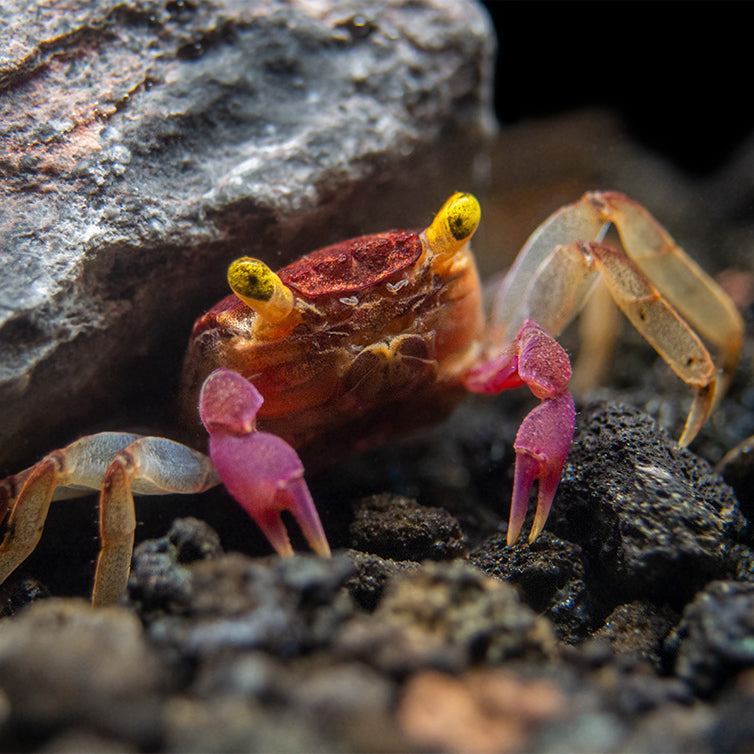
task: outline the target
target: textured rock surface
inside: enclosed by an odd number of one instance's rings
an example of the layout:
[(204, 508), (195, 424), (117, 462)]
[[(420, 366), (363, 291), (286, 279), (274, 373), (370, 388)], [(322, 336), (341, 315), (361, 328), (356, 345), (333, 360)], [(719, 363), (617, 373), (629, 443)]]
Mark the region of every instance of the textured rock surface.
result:
[(475, 565), (487, 573), (517, 586), (528, 604), (537, 611), (546, 614), (555, 625), (561, 639), (574, 641), (584, 637), (594, 625), (584, 578), (584, 567), (580, 546), (560, 540), (545, 531), (532, 546), (520, 547), (506, 547), (506, 535), (498, 534), (490, 537), (469, 553), (468, 558)]
[(337, 649), (346, 656), (366, 662), (384, 671), (401, 677), (424, 666), (457, 673), (475, 663), (486, 661), (495, 664), (518, 658), (538, 661), (555, 652), (555, 638), (548, 623), (520, 601), (513, 587), (482, 574), (479, 570), (460, 561), (436, 563), (427, 562), (420, 570), (401, 575), (391, 583), (376, 611), (369, 617), (352, 621), (342, 632)]
[(421, 217), (449, 191), (445, 184), (411, 199), (392, 197), (398, 175), (410, 162), (414, 188), (422, 183), (419, 154), (453, 127), (480, 134), (490, 127), (492, 39), (486, 13), (474, 3), (430, 0), (410, 4), (285, 2), (110, 0), (97, 3), (4, 3), (0, 15), (0, 264), (4, 270), (0, 286), (0, 456), (8, 465), (48, 449), (74, 416), (104, 416), (113, 397), (153, 390), (164, 399), (178, 370), (192, 319), (224, 291), (223, 267), (240, 252), (256, 254), (276, 265), (318, 245), (381, 226), (383, 210), (396, 222)]
[(100, 735), (126, 738), (144, 747), (154, 746), (159, 738), (158, 727), (161, 714), (160, 698), (167, 677), (162, 661), (146, 642), (138, 617), (117, 607), (98, 610), (79, 600), (46, 600), (36, 604), (17, 619), (7, 622), (0, 633), (0, 673), (3, 693), (13, 710), (14, 734), (29, 738), (43, 738), (69, 726), (87, 728)]
[(709, 694), (726, 682), (740, 670), (754, 667), (754, 584), (728, 581), (716, 581), (706, 586), (685, 609), (681, 621), (666, 642), (670, 651), (675, 654), (675, 673), (696, 691), (702, 694)]
[(452, 559), (463, 554), (463, 535), (457, 522), (447, 511), (437, 508), (424, 508), (408, 497), (389, 495), (374, 495), (360, 500), (354, 506), (354, 519), (350, 527), (350, 539), (354, 548), (386, 558), (397, 560)]
[(744, 534), (745, 522), (733, 492), (703, 459), (680, 447), (645, 414), (625, 406), (610, 403), (584, 411), (572, 452), (561, 483), (560, 504), (554, 512), (551, 531), (581, 546), (586, 558), (587, 577), (594, 580), (595, 594), (601, 594), (608, 610), (621, 601), (648, 597), (681, 605), (709, 580), (728, 573), (730, 551)]

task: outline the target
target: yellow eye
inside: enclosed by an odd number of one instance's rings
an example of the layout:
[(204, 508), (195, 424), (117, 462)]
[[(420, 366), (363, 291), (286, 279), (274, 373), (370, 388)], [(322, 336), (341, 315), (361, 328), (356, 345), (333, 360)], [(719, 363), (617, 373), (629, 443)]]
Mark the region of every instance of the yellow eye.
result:
[(437, 214), (431, 224), (425, 231), (425, 236), (431, 250), (435, 254), (452, 254), (459, 250), (470, 238), (477, 228), (481, 218), (481, 211), (479, 203), (473, 195), (465, 193), (456, 193), (449, 198)]
[(265, 264), (259, 260), (251, 258), (241, 258), (232, 263), (228, 271), (228, 281), (232, 290), (242, 299), (250, 298), (256, 301), (267, 301), (272, 297), (275, 287), (275, 279), (277, 275)]
[(271, 323), (276, 323), (281, 321), (290, 314), (294, 306), (294, 298), (292, 293), (282, 282), (278, 276), (263, 262), (253, 258), (245, 257), (234, 261), (230, 266), (228, 272), (228, 281), (231, 288), (238, 297), (261, 317)]
[(480, 221), (481, 215), (480, 205), (474, 196), (460, 193), (454, 195), (446, 204), (444, 208), (449, 231), (454, 238), (459, 241), (468, 239), (475, 231)]

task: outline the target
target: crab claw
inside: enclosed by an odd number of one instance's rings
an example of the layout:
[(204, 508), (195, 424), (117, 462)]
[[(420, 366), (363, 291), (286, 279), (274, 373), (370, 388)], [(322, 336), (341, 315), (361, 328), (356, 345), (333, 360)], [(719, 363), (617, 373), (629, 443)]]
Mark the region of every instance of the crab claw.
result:
[(527, 510), (529, 497), (534, 481), (538, 480), (538, 503), (529, 541), (533, 541), (545, 525), (558, 485), (572, 439), (575, 425), (575, 405), (567, 386), (571, 376), (571, 366), (567, 354), (557, 342), (531, 319), (526, 319), (514, 340), (490, 360), (477, 365), (465, 378), (464, 383), (469, 390), (480, 393), (496, 393), (525, 384), (543, 402), (526, 416), (519, 429), (514, 446), (516, 454), (516, 465), (507, 539), (508, 546), (517, 541)]
[(507, 539), (508, 546), (514, 544), (518, 538), (526, 514), (530, 492), (534, 481), (538, 479), (538, 499), (535, 517), (529, 537), (530, 542), (534, 541), (543, 528), (548, 517), (573, 436), (575, 421), (575, 407), (571, 393), (567, 391), (556, 397), (545, 400), (526, 416), (519, 429), (514, 445), (516, 456), (516, 465)]
[(256, 415), (263, 402), (262, 396), (250, 382), (231, 370), (220, 368), (209, 374), (202, 387), (199, 400), (200, 417), (209, 435), (209, 454), (220, 478), (230, 493), (257, 523), (280, 556), (291, 556), (293, 552), (286, 529), (280, 515), (283, 510), (289, 510), (296, 519), (311, 547), (320, 555), (330, 556), (330, 549), (314, 504), (303, 476), (303, 465), (293, 448), (277, 436), (256, 430)]

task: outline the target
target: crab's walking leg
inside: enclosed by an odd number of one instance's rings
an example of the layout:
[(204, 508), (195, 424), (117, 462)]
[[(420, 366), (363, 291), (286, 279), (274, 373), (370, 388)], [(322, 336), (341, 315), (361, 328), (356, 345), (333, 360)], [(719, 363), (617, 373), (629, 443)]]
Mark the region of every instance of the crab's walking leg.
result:
[(634, 326), (665, 360), (681, 379), (694, 388), (694, 398), (679, 443), (683, 446), (688, 445), (696, 435), (710, 413), (717, 381), (717, 370), (708, 351), (700, 339), (673, 307), (664, 299), (641, 271), (624, 255), (612, 247), (601, 244), (586, 244), (581, 250), (582, 258), (589, 260), (599, 269), (606, 284), (617, 304)]
[(5, 537), (0, 545), (0, 584), (31, 554), (39, 541), (52, 500), (79, 496), (102, 487), (100, 503), (102, 549), (94, 584), (93, 601), (100, 604), (115, 601), (125, 588), (129, 568), (133, 537), (134, 519), (132, 490), (141, 494), (164, 494), (172, 492), (201, 492), (219, 482), (207, 457), (180, 444), (161, 438), (144, 438), (134, 434), (105, 432), (83, 438), (49, 455), (33, 467), (0, 482), (0, 507), (10, 511)]
[[(726, 389), (736, 365), (743, 336), (743, 322), (733, 303), (716, 283), (693, 262), (644, 208), (617, 192), (587, 193), (581, 200), (554, 213), (529, 239), (498, 293), (493, 315), (502, 342), (512, 337), (525, 318), (532, 318), (555, 337), (580, 312), (600, 273), (618, 306), (677, 374), (695, 390), (694, 398), (679, 444), (689, 444), (709, 414), (716, 394), (719, 399)], [(625, 253), (600, 242), (604, 230), (611, 222), (617, 228)], [(717, 368), (697, 333), (720, 349), (722, 375), (718, 379)]]
[(517, 541), (526, 513), (529, 496), (534, 480), (538, 480), (538, 498), (536, 515), (528, 541), (533, 541), (543, 528), (548, 517), (573, 436), (575, 421), (575, 406), (568, 388), (571, 371), (570, 361), (561, 346), (546, 332), (531, 320), (526, 320), (513, 342), (496, 357), (472, 370), (465, 378), (466, 387), (474, 392), (494, 393), (524, 384), (543, 402), (525, 417), (515, 440), (516, 465), (507, 539), (509, 546)]
[(136, 523), (133, 496), (134, 492), (142, 494), (181, 494), (198, 493), (218, 484), (219, 480), (210, 461), (205, 455), (176, 442), (164, 438), (140, 437), (115, 456), (105, 473), (102, 483), (99, 503), (101, 548), (96, 568), (92, 601), (95, 605), (114, 603), (126, 589), (132, 554)]
[(58, 484), (65, 483), (65, 468), (58, 454), (51, 454), (33, 468), (5, 480), (0, 485), (0, 494), (5, 512), (10, 512), (5, 536), (0, 546), (0, 583), (4, 582), (7, 578), (32, 552), (40, 539), (53, 493)]
[(293, 448), (277, 436), (257, 431), (255, 426), (256, 414), (264, 400), (254, 386), (235, 372), (222, 368), (213, 372), (204, 382), (200, 395), (200, 415), (210, 437), (209, 448), (211, 457), (221, 479), (228, 490), (258, 524), (278, 554), (288, 556), (294, 554), (280, 514), (284, 510), (291, 511), (312, 548), (321, 555), (330, 556), (330, 550), (317, 512), (303, 477), (304, 468)]
[[(10, 512), (5, 536), (0, 546), (0, 584), (26, 559), (35, 548), (40, 538), (52, 499), (86, 494), (86, 490), (96, 490), (100, 486), (105, 470), (115, 454), (135, 440), (137, 435), (122, 433), (103, 433), (83, 438), (62, 449), (54, 451), (34, 466), (0, 482), (0, 505)], [(78, 491), (64, 489), (69, 485), (77, 487)]]
[(618, 192), (608, 191), (587, 194), (582, 201), (589, 201), (597, 207), (604, 218), (615, 225), (626, 252), (663, 296), (693, 328), (700, 336), (720, 349), (722, 374), (719, 380), (718, 393), (723, 394), (727, 388), (737, 365), (744, 333), (743, 319), (731, 299), (717, 283), (713, 280), (679, 247), (668, 233), (644, 207)]

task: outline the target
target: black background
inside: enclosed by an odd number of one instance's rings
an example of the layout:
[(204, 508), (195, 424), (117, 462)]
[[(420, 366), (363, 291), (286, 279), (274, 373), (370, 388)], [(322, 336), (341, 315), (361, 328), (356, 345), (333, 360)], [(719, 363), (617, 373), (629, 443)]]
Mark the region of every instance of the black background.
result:
[(586, 106), (603, 106), (615, 112), (633, 137), (666, 156), (685, 171), (698, 176), (710, 175), (729, 161), (754, 127), (751, 3), (741, 2), (528, 2), (507, 0), (485, 3), (495, 23), (499, 41), (496, 83), (496, 109), (502, 125), (520, 123), (528, 118), (551, 115)]

